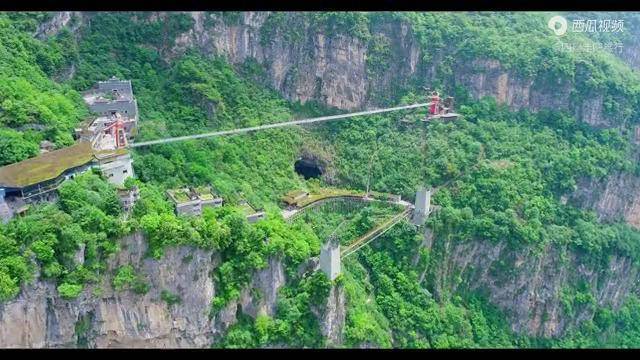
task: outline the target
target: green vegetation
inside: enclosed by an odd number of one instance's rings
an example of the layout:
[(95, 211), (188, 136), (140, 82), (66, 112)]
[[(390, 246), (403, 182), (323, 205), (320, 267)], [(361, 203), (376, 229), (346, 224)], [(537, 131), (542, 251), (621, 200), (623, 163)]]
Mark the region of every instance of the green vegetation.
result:
[[(459, 297), (441, 302), (436, 301), (431, 294), (420, 285), (419, 274), (412, 262), (412, 255), (406, 251), (415, 247), (417, 242), (421, 240), (409, 226), (392, 229), (373, 245), (377, 250), (364, 249), (359, 255), (375, 292), (369, 295), (375, 298), (375, 305), (388, 321), (393, 333), (393, 347), (414, 348), (511, 347), (517, 344), (503, 317), (480, 300), (472, 298), (465, 301)], [(354, 323), (352, 329), (354, 333), (363, 332), (370, 323)]]
[(77, 297), (82, 291), (83, 290), (83, 286), (82, 285), (66, 283), (66, 282), (57, 287), (58, 291), (58, 292), (62, 298), (67, 299), (73, 299)]
[(65, 86), (52, 81), (49, 77), (59, 71), (70, 59), (66, 53), (68, 49), (64, 45), (69, 39), (68, 32), (63, 32), (54, 39), (45, 42), (36, 40), (24, 30), (33, 31), (35, 26), (32, 19), (27, 15), (23, 17), (16, 13), (2, 13), (0, 17), (0, 102), (2, 109), (0, 115), (0, 166), (28, 158), (38, 154), (38, 142), (47, 139), (59, 146), (72, 144), (71, 133), (74, 125), (88, 113), (78, 93)]
[[(78, 295), (84, 283), (97, 282), (100, 274), (105, 270), (107, 256), (119, 251), (116, 240), (128, 232), (128, 227), (119, 217), (121, 211), (119, 202), (114, 188), (96, 175), (87, 173), (63, 184), (59, 190), (59, 201), (54, 204), (43, 204), (31, 209), (26, 216), (13, 219), (3, 228), (0, 237), (0, 278), (2, 286), (0, 294), (6, 299), (16, 295), (20, 284), (31, 277), (35, 265), (39, 266), (43, 277), (61, 282), (58, 291), (65, 297), (71, 298)], [(83, 249), (84, 262), (78, 263), (75, 259), (76, 253)]]
[[(397, 126), (406, 113), (373, 116), (304, 128), (273, 129), (236, 137), (206, 139), (142, 148), (133, 152), (135, 171), (142, 197), (127, 220), (122, 216), (115, 189), (98, 176), (89, 173), (63, 183), (57, 203), (32, 206), (25, 216), (0, 226), (0, 302), (13, 299), (38, 270), (44, 279), (55, 282), (62, 299), (77, 299), (89, 284), (97, 284), (107, 271), (106, 259), (119, 251), (117, 240), (134, 230), (142, 230), (148, 241), (148, 256), (160, 260), (168, 247), (189, 246), (218, 253), (220, 262), (212, 274), (216, 296), (211, 301), (211, 316), (235, 303), (255, 272), (269, 266), (272, 258), (284, 262), (287, 284), (280, 289), (275, 313), (252, 318), (244, 313), (213, 346), (230, 348), (274, 346), (319, 347), (329, 345), (321, 335), (319, 321), (332, 285), (320, 271), (303, 278), (298, 268), (320, 252), (320, 244), (342, 223), (339, 233), (344, 245), (398, 209), (375, 205), (345, 209), (324, 205), (289, 224), (280, 217), (278, 202), (291, 189), (309, 189), (313, 195), (306, 202), (333, 195), (361, 194), (367, 187), (413, 199), (417, 185), (425, 184), (439, 189), (432, 200), (440, 208), (426, 223), (435, 233), (433, 250), (422, 248), (422, 234), (404, 222), (344, 262), (342, 277), (334, 284), (346, 294), (345, 346), (432, 348), (471, 347), (559, 347), (636, 346), (640, 341), (640, 300), (632, 296), (619, 310), (597, 305), (594, 289), (584, 283), (565, 288), (560, 296), (564, 316), (572, 317), (587, 308), (596, 314), (560, 339), (533, 339), (513, 334), (509, 316), (490, 304), (486, 295), (445, 289), (436, 296), (426, 289), (435, 289), (434, 274), (445, 266), (441, 246), (444, 240), (459, 245), (481, 242), (490, 245), (505, 244), (512, 250), (531, 250), (538, 255), (550, 247), (569, 250), (582, 260), (605, 266), (613, 255), (629, 258), (640, 266), (640, 233), (626, 224), (599, 224), (594, 214), (564, 202), (583, 177), (602, 178), (616, 171), (638, 172), (640, 168), (629, 160), (632, 149), (626, 128), (593, 129), (571, 115), (560, 111), (514, 112), (489, 99), (471, 100), (464, 88), (453, 89), (462, 121)], [(78, 93), (113, 75), (132, 80), (140, 108), (140, 140), (278, 122), (297, 116), (336, 113), (314, 102), (289, 103), (267, 86), (266, 70), (252, 58), (235, 67), (218, 57), (209, 57), (192, 49), (183, 54), (173, 51), (174, 39), (193, 25), (188, 14), (107, 13), (91, 17), (78, 36), (66, 30), (44, 41), (32, 36), (43, 14), (0, 14), (0, 166), (37, 155), (40, 140), (52, 140), (58, 147), (71, 144), (71, 129), (88, 114)], [(580, 101), (599, 93), (614, 125), (634, 123), (640, 97), (637, 75), (610, 54), (595, 52), (585, 58), (558, 52), (546, 26), (546, 14), (422, 13), (355, 13), (275, 14), (268, 17), (259, 35), (264, 46), (281, 35), (285, 41), (301, 42), (309, 32), (352, 37), (369, 47), (367, 67), (370, 76), (382, 75), (394, 59), (393, 42), (373, 30), (388, 21), (406, 21), (424, 51), (423, 65), (435, 65), (435, 54), (446, 54), (437, 64), (435, 86), (451, 83), (455, 58), (466, 63), (476, 59), (494, 60), (517, 76), (534, 78), (541, 84), (551, 80), (569, 81), (575, 89), (572, 101)], [(225, 200), (225, 207), (205, 210), (202, 217), (176, 217), (164, 191), (185, 186), (212, 186)], [(292, 169), (302, 147), (331, 148), (336, 175), (334, 184), (303, 180)], [(150, 288), (131, 264), (112, 270), (115, 290), (146, 293)], [(382, 98), (410, 103), (422, 98), (419, 79)], [(267, 212), (266, 219), (250, 225), (245, 218), (243, 200)], [(181, 297), (163, 288), (159, 298), (171, 306), (180, 306)], [(79, 344), (85, 343), (88, 321), (83, 318), (76, 326)], [(224, 13), (221, 21), (237, 25), (243, 14)], [(489, 271), (507, 273), (509, 262), (501, 258)], [(464, 285), (462, 274), (453, 274), (446, 281)], [(581, 43), (591, 40), (572, 34), (566, 41)], [(207, 15), (205, 25), (220, 20)], [(71, 63), (76, 73), (66, 75)]]
[(637, 348), (640, 340), (640, 329), (638, 321), (640, 317), (640, 301), (635, 295), (631, 295), (623, 306), (617, 312), (607, 308), (602, 308), (597, 310), (593, 319), (585, 322), (577, 329), (570, 331), (564, 338), (557, 342), (541, 341), (541, 346), (551, 346), (561, 348)]
[(130, 265), (124, 265), (118, 269), (116, 274), (113, 279), (113, 286), (117, 291), (121, 291), (127, 289), (131, 289), (135, 292), (139, 294), (146, 294), (149, 289), (149, 285), (145, 282), (143, 278), (136, 273), (134, 268)]
[(167, 305), (172, 306), (170, 305), (178, 304), (182, 301), (181, 300), (180, 296), (171, 292), (167, 290), (162, 290), (161, 293), (161, 299), (167, 303)]
[(345, 272), (343, 274), (348, 308), (344, 333), (345, 339), (345, 345), (349, 347), (354, 347), (364, 344), (369, 344), (377, 347), (386, 348), (392, 347), (391, 329), (388, 320), (380, 310), (375, 302), (373, 294), (374, 289), (370, 282), (362, 280), (367, 278), (366, 270), (359, 262), (350, 260), (343, 263), (343, 268)]
[(293, 347), (322, 347), (324, 343), (320, 330), (317, 317), (313, 314), (311, 308), (319, 310), (326, 301), (330, 288), (330, 282), (322, 272), (317, 272), (309, 277), (296, 281), (280, 290), (275, 317), (271, 318), (265, 315), (260, 315), (256, 317), (255, 321), (246, 315), (240, 318), (238, 322), (229, 329), (227, 334), (221, 341), (214, 344), (215, 347), (228, 348), (253, 348), (271, 345), (286, 344)]
[(2, 165), (11, 164), (34, 156), (39, 153), (39, 147), (37, 143), (30, 141), (28, 141), (23, 133), (10, 129), (0, 129), (0, 153), (2, 153)]

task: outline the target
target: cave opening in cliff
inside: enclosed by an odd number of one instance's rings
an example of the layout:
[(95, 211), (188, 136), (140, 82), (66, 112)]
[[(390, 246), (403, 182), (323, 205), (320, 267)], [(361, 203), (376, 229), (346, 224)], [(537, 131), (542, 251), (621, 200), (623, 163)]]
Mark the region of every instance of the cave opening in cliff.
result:
[(295, 162), (294, 167), (295, 172), (301, 175), (306, 179), (315, 178), (319, 178), (323, 173), (321, 168), (319, 164), (314, 161), (306, 159), (300, 159)]

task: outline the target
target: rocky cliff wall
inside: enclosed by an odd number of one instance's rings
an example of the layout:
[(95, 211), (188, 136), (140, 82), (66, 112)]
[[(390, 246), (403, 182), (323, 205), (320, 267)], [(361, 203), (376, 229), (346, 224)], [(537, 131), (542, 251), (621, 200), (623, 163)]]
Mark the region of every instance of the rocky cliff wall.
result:
[[(599, 220), (606, 222), (622, 221), (640, 230), (640, 177), (632, 173), (619, 171), (600, 179), (590, 178), (581, 179), (578, 183), (576, 191), (570, 196), (571, 204), (584, 208), (592, 210), (596, 213)], [(633, 130), (632, 135), (632, 141), (633, 149), (630, 155), (631, 162), (636, 164), (640, 162), (640, 126), (636, 126)]]
[[(393, 93), (409, 84), (430, 86), (437, 78), (438, 68), (453, 49), (441, 50), (431, 55), (429, 61), (423, 61), (424, 50), (420, 46), (409, 23), (396, 19), (370, 25), (371, 39), (378, 43), (386, 44), (387, 50), (383, 55), (375, 51), (372, 40), (364, 41), (351, 34), (337, 31), (327, 33), (309, 25), (304, 16), (288, 15), (285, 28), (271, 25), (269, 19), (272, 14), (267, 12), (245, 12), (234, 22), (210, 13), (192, 12), (194, 27), (179, 36), (168, 53), (170, 58), (178, 56), (189, 48), (196, 48), (207, 54), (225, 56), (232, 64), (240, 64), (252, 58), (264, 67), (268, 84), (290, 100), (304, 102), (315, 100), (330, 106), (347, 110), (384, 105), (379, 101), (392, 101), (393, 97), (379, 95)], [(537, 111), (543, 109), (556, 109), (567, 110), (581, 120), (595, 127), (618, 127), (625, 119), (604, 112), (604, 95), (574, 97), (576, 79), (550, 78), (544, 74), (535, 74), (530, 77), (523, 77), (513, 70), (504, 68), (496, 59), (480, 59), (467, 60), (461, 57), (455, 59), (452, 65), (453, 72), (444, 85), (451, 90), (458, 85), (466, 88), (474, 99), (492, 95), (500, 103), (518, 109)], [(377, 69), (367, 60), (384, 57), (382, 69)]]
[[(436, 296), (443, 297), (457, 292), (478, 291), (486, 294), (490, 301), (506, 314), (514, 332), (541, 337), (556, 337), (562, 335), (566, 330), (594, 317), (595, 305), (618, 309), (630, 293), (638, 294), (638, 271), (629, 258), (616, 256), (611, 257), (606, 264), (595, 264), (585, 260), (577, 254), (557, 246), (550, 245), (538, 253), (531, 249), (516, 251), (509, 249), (504, 242), (493, 244), (487, 241), (454, 242), (438, 238), (434, 241), (434, 250), (439, 258), (433, 277), (434, 287), (432, 291)], [(594, 299), (594, 304), (564, 304), (563, 293), (576, 288), (583, 284)]]
[[(372, 22), (369, 27), (371, 37), (367, 41), (345, 31), (328, 31), (312, 26), (304, 14), (286, 13), (285, 18), (275, 22), (272, 12), (241, 12), (238, 17), (226, 17), (219, 13), (201, 12), (188, 12), (194, 22), (192, 28), (166, 43), (159, 51), (169, 62), (189, 49), (195, 48), (206, 54), (223, 56), (236, 66), (252, 58), (263, 66), (267, 76), (266, 83), (290, 100), (304, 102), (313, 100), (342, 109), (354, 109), (381, 105), (381, 99), (390, 101), (389, 97), (378, 95), (393, 92), (409, 84), (431, 86), (438, 76), (438, 68), (446, 59), (453, 56), (452, 75), (445, 79), (445, 85), (450, 91), (456, 86), (464, 86), (474, 98), (492, 96), (515, 109), (526, 109), (537, 111), (544, 108), (568, 110), (581, 120), (598, 127), (619, 126), (623, 120), (604, 112), (604, 97), (599, 94), (572, 99), (576, 78), (549, 78), (544, 74), (535, 74), (529, 77), (519, 76), (516, 70), (504, 68), (498, 60), (482, 58), (468, 59), (456, 56), (456, 44), (429, 54), (429, 60), (423, 60), (426, 50), (421, 47), (410, 24), (397, 18)], [(34, 35), (40, 38), (56, 35), (64, 26), (77, 33), (91, 24), (90, 18), (100, 14), (64, 11), (53, 13), (52, 17), (40, 25)], [(632, 67), (636, 68), (639, 50), (636, 39), (632, 35), (619, 56)], [(143, 20), (132, 14), (134, 21), (164, 21), (168, 13), (158, 12)], [(374, 44), (385, 44), (381, 54)], [(384, 58), (381, 65), (371, 61)]]
[(583, 179), (578, 185), (578, 189), (571, 199), (579, 206), (591, 209), (595, 211), (599, 220), (608, 222), (619, 221), (623, 221), (640, 230), (640, 178), (631, 174), (618, 172), (602, 180), (590, 179)]
[[(101, 283), (87, 286), (78, 298), (64, 301), (58, 294), (55, 284), (37, 278), (32, 284), (25, 285), (17, 298), (0, 305), (0, 347), (89, 347), (198, 348), (207, 347), (231, 325), (236, 321), (236, 311), (239, 303), (243, 311), (253, 316), (261, 310), (273, 316), (277, 291), (284, 282), (284, 274), (281, 262), (275, 258), (270, 260), (268, 266), (254, 274), (251, 287), (260, 289), (263, 295), (259, 300), (254, 298), (250, 291), (244, 291), (240, 300), (229, 305), (227, 310), (210, 317), (211, 302), (216, 293), (211, 274), (219, 262), (218, 254), (188, 247), (168, 248), (161, 260), (146, 258), (146, 241), (140, 233), (123, 238), (121, 252), (109, 262), (109, 268)], [(117, 291), (111, 286), (113, 270), (128, 264), (133, 265), (144, 278), (151, 289), (144, 295), (139, 295), (130, 290)], [(161, 297), (163, 290), (179, 296), (179, 303), (169, 305)]]
[(316, 311), (316, 315), (320, 321), (321, 333), (326, 339), (326, 343), (328, 347), (338, 347), (342, 345), (346, 315), (346, 302), (344, 286), (334, 284), (331, 288), (326, 303), (324, 307)]

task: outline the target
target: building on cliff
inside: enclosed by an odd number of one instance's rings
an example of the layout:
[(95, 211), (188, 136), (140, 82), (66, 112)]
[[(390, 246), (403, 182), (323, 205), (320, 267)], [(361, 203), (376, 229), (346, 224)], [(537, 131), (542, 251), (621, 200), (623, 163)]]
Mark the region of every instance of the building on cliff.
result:
[(113, 120), (111, 119), (117, 116), (123, 119), (124, 128), (129, 140), (133, 139), (137, 133), (138, 111), (137, 101), (134, 97), (130, 80), (120, 80), (114, 76), (108, 80), (98, 82), (97, 86), (83, 94), (83, 98), (92, 113), (98, 115), (97, 119), (91, 120), (76, 130), (76, 136), (89, 136), (94, 135), (100, 131)]
[(133, 94), (131, 80), (121, 80), (114, 76), (108, 80), (98, 82), (97, 86), (83, 94), (83, 97), (92, 112), (99, 115), (109, 115), (118, 112), (126, 116), (137, 119), (138, 113), (138, 109), (137, 102)]
[[(100, 115), (86, 120), (74, 131), (78, 140), (74, 145), (53, 151), (53, 144), (45, 144), (44, 151), (38, 156), (5, 166), (0, 168), (0, 218), (4, 223), (17, 214), (23, 213), (29, 204), (40, 201), (53, 201), (57, 196), (57, 189), (64, 181), (93, 168), (98, 169), (108, 182), (122, 190), (126, 179), (133, 176), (132, 158), (127, 149), (128, 141), (134, 138), (137, 128), (138, 111), (137, 104), (132, 92), (131, 82), (114, 78), (99, 83), (96, 88), (85, 94), (84, 98), (91, 111)], [(136, 192), (121, 192), (119, 194), (125, 210), (130, 209), (137, 198)]]
[(265, 216), (265, 212), (261, 209), (255, 209), (245, 200), (243, 199), (239, 201), (239, 207), (240, 205), (242, 211), (245, 215), (249, 223), (254, 223), (264, 218)]
[(41, 201), (53, 201), (56, 197), (56, 191), (63, 182), (89, 170), (93, 168), (98, 169), (109, 182), (119, 187), (123, 186), (126, 179), (133, 175), (132, 162), (130, 155), (126, 149), (119, 149), (112, 151), (98, 150), (93, 148), (89, 142), (81, 141), (68, 147), (44, 153), (36, 157), (2, 167), (0, 167), (0, 213), (4, 222), (8, 221), (11, 217), (24, 211), (26, 205)]
[(223, 202), (222, 198), (214, 194), (210, 187), (200, 187), (196, 188), (188, 187), (178, 189), (171, 189), (166, 191), (167, 195), (174, 204), (176, 215), (201, 216), (203, 208), (210, 207), (217, 207), (222, 206)]

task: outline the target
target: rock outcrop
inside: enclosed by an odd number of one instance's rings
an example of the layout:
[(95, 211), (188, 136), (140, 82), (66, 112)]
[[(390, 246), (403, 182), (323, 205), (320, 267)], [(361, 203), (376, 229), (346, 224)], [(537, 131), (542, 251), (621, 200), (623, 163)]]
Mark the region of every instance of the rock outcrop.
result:
[(568, 110), (570, 102), (570, 95), (572, 88), (572, 83), (557, 78), (553, 84), (549, 84), (545, 79), (527, 78), (513, 74), (510, 70), (505, 70), (499, 61), (488, 59), (477, 59), (467, 63), (460, 63), (454, 73), (455, 83), (468, 89), (473, 98), (481, 98), (487, 96), (494, 97), (499, 104), (506, 104), (515, 109), (528, 109), (532, 111), (548, 108)]
[[(225, 56), (232, 64), (240, 64), (249, 59), (254, 59), (265, 67), (269, 78), (269, 85), (281, 92), (289, 100), (304, 102), (314, 99), (319, 100), (330, 106), (342, 109), (354, 109), (364, 105), (366, 98), (365, 45), (359, 40), (349, 36), (328, 37), (321, 33), (310, 33), (308, 28), (296, 29), (304, 32), (301, 41), (291, 41), (286, 32), (277, 30), (271, 35), (267, 36), (262, 33), (262, 28), (270, 14), (265, 12), (243, 12), (240, 24), (229, 24), (221, 19), (202, 12), (193, 12), (194, 27), (177, 38), (172, 52), (174, 57), (191, 47), (197, 47), (205, 53)], [(305, 27), (303, 23), (290, 25)], [(206, 27), (205, 22), (211, 22), (214, 24)]]
[[(640, 230), (640, 176), (629, 172), (617, 171), (601, 179), (591, 178), (583, 178), (578, 181), (576, 191), (572, 194), (570, 198), (573, 205), (594, 211), (600, 221), (607, 222), (622, 221)], [(636, 126), (633, 130), (631, 142), (633, 147), (630, 156), (630, 160), (636, 163), (640, 162), (640, 126)]]
[[(160, 261), (145, 258), (146, 242), (141, 234), (134, 234), (123, 239), (123, 249), (116, 258), (110, 261), (110, 270), (129, 263), (138, 269), (150, 286), (150, 291), (144, 295), (138, 295), (130, 291), (116, 292), (111, 285), (111, 276), (106, 276), (100, 284), (88, 286), (77, 299), (65, 300), (60, 297), (54, 284), (48, 281), (36, 279), (33, 284), (26, 284), (17, 298), (0, 306), (0, 347), (77, 347), (81, 339), (90, 347), (204, 347), (209, 345), (215, 330), (208, 315), (214, 290), (209, 274), (216, 266), (215, 256), (205, 251), (184, 247), (169, 249)], [(168, 291), (179, 296), (180, 304), (168, 305), (161, 298), (161, 291)]]
[(343, 339), (343, 334), (346, 316), (345, 291), (343, 285), (333, 285), (330, 291), (321, 321), (321, 332), (327, 340), (327, 345), (330, 347), (338, 346), (342, 345)]
[(623, 61), (636, 70), (640, 70), (640, 40), (636, 32), (635, 36), (631, 36), (629, 42), (625, 43), (622, 49), (621, 54), (619, 54)]
[(346, 303), (345, 290), (343, 284), (332, 284), (325, 305), (320, 307), (312, 307), (312, 311), (317, 318), (320, 324), (320, 330), (322, 335), (325, 339), (325, 343), (327, 347), (340, 347), (343, 343), (343, 334), (346, 318)]
[[(440, 242), (436, 250), (441, 257), (435, 273), (433, 293), (438, 297), (448, 296), (462, 290), (467, 291), (481, 291), (488, 296), (489, 300), (507, 315), (513, 331), (518, 333), (541, 337), (555, 337), (564, 334), (566, 330), (594, 317), (595, 305), (616, 308), (620, 307), (628, 294), (638, 292), (639, 277), (638, 270), (627, 257), (612, 256), (604, 267), (600, 263), (592, 264), (571, 251), (550, 245), (538, 253), (531, 249), (520, 251), (512, 251), (503, 242), (496, 244), (486, 241), (453, 242), (437, 238), (436, 243)], [(594, 297), (595, 304), (573, 304), (569, 310), (563, 303), (563, 292), (574, 287), (585, 283), (589, 292)]]
[(579, 206), (594, 210), (597, 215), (599, 220), (608, 222), (617, 221), (623, 221), (640, 230), (640, 177), (627, 173), (618, 172), (602, 180), (590, 179), (583, 179), (578, 185), (578, 189), (573, 196), (573, 200)]
[[(130, 264), (142, 274), (150, 289), (142, 296), (130, 290), (116, 291), (111, 284), (113, 276), (105, 276), (100, 284), (87, 286), (77, 299), (69, 300), (61, 299), (53, 282), (37, 279), (31, 284), (24, 285), (18, 298), (0, 305), (0, 347), (91, 347), (198, 348), (207, 347), (232, 324), (236, 321), (235, 317), (238, 303), (245, 313), (254, 316), (259, 312), (274, 315), (277, 291), (284, 283), (284, 272), (281, 261), (271, 258), (268, 266), (254, 274), (252, 283), (243, 294), (240, 300), (228, 305), (229, 310), (210, 316), (211, 302), (215, 294), (214, 284), (210, 275), (219, 263), (218, 254), (189, 247), (168, 248), (160, 261), (145, 257), (147, 245), (143, 236), (138, 233), (125, 237), (122, 241), (122, 249), (114, 259), (110, 260), (108, 274), (122, 265)], [(164, 291), (177, 296), (179, 303), (169, 304), (161, 298)], [(261, 295), (256, 298), (253, 288), (260, 289)]]
[(41, 23), (38, 27), (34, 35), (38, 38), (43, 39), (48, 37), (57, 35), (63, 28), (67, 27), (73, 32), (77, 31), (82, 24), (82, 20), (83, 16), (82, 12), (70, 11), (62, 11), (60, 12), (55, 12), (50, 19)]

